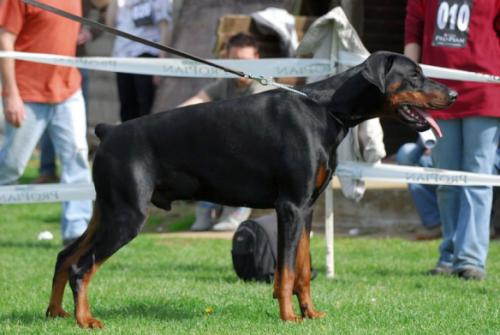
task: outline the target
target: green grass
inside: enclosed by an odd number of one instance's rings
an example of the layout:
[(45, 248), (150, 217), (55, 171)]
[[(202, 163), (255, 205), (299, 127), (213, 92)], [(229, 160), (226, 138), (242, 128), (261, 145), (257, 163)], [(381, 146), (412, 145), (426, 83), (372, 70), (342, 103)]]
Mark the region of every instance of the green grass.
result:
[[(313, 238), (312, 253), (320, 274), (312, 285), (314, 299), (318, 308), (329, 313), (324, 319), (304, 322), (300, 324), (285, 324), (278, 320), (278, 305), (271, 297), (272, 285), (240, 282), (232, 270), (230, 255), (230, 241), (218, 240), (169, 238), (156, 234), (142, 234), (129, 245), (121, 250), (100, 269), (90, 287), (90, 297), (94, 315), (105, 322), (106, 328), (101, 332), (111, 334), (283, 334), (287, 333), (344, 334), (455, 334), (459, 333), (490, 334), (500, 333), (500, 246), (498, 242), (492, 242), (487, 280), (483, 282), (467, 282), (453, 278), (437, 278), (425, 276), (422, 272), (431, 267), (436, 256), (437, 242), (419, 243), (397, 239), (352, 239), (344, 238), (336, 240), (337, 277), (334, 281), (324, 278), (324, 241), (320, 235)], [(59, 205), (0, 206), (0, 334), (68, 334), (81, 333), (73, 319), (45, 320), (44, 313), (48, 300), (55, 257), (60, 248), (59, 223)], [(55, 240), (43, 242), (36, 241), (37, 233), (43, 230), (51, 230), (56, 236)], [(65, 309), (73, 310), (69, 288), (66, 292)]]
[[(318, 309), (326, 311), (328, 316), (319, 320), (307, 320), (299, 324), (284, 323), (279, 320), (277, 302), (272, 299), (272, 285), (240, 282), (233, 272), (230, 255), (230, 241), (220, 240), (169, 238), (158, 234), (144, 233), (117, 253), (98, 271), (90, 287), (90, 300), (94, 315), (105, 323), (105, 329), (96, 333), (111, 334), (500, 334), (500, 245), (498, 241), (492, 243), (489, 257), (488, 278), (483, 282), (467, 282), (454, 278), (424, 276), (424, 271), (432, 266), (437, 256), (437, 242), (414, 242), (398, 239), (341, 238), (336, 240), (337, 278), (331, 281), (324, 277), (324, 239), (317, 234), (312, 241), (313, 262), (321, 273), (312, 284), (313, 298)], [(51, 278), (56, 255), (60, 248), (59, 219), (61, 205), (55, 204), (0, 206), (0, 334), (90, 334), (77, 327), (73, 318), (48, 320), (44, 316), (50, 292)], [(44, 229), (55, 233), (54, 241), (37, 242), (37, 234)], [(70, 290), (66, 289), (65, 310), (71, 311), (73, 307)], [(161, 225), (157, 216), (152, 217), (153, 225)], [(179, 228), (187, 219), (180, 218)]]

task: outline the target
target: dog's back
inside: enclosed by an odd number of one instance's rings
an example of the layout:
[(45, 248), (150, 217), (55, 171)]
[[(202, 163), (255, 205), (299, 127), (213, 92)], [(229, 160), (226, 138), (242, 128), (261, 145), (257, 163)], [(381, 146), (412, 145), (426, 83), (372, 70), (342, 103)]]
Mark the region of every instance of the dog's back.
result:
[[(127, 174), (129, 183), (139, 171), (144, 171), (155, 180), (156, 192), (177, 189), (176, 195), (183, 199), (201, 199), (230, 204), (266, 208), (272, 207), (276, 196), (276, 181), (287, 167), (283, 160), (293, 161), (292, 152), (299, 150), (310, 151), (309, 147), (318, 147), (319, 143), (313, 143), (310, 139), (319, 140), (318, 132), (327, 133), (323, 128), (326, 122), (320, 106), (306, 100), (307, 104), (314, 104), (313, 111), (300, 100), (282, 99), (266, 92), (251, 97), (190, 106), (148, 116), (126, 122), (118, 126), (101, 124), (96, 127), (96, 133), (102, 142), (97, 152), (93, 170), (96, 189), (109, 188), (114, 177), (110, 177), (116, 169), (120, 168), (120, 178)], [(298, 160), (294, 163), (299, 166), (311, 163)], [(302, 104), (304, 110), (298, 110)], [(122, 166), (116, 167), (117, 161)], [(165, 199), (172, 197), (165, 194)]]

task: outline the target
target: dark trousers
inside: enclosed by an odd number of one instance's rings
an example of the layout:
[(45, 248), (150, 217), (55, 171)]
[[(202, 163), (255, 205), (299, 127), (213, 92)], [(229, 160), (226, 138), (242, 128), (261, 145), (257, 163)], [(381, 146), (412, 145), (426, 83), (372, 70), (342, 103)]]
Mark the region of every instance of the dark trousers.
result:
[[(145, 115), (150, 114), (154, 100), (156, 87), (153, 82), (153, 76), (149, 75), (145, 75), (121, 73), (117, 73), (116, 77), (120, 104), (120, 117), (122, 122)], [(142, 55), (139, 57), (153, 57), (148, 55)]]

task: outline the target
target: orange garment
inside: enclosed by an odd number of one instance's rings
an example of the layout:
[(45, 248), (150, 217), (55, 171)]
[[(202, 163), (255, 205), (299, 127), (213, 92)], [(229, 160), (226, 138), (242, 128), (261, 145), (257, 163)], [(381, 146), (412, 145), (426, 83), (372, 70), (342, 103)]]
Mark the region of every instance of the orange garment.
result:
[[(16, 35), (15, 51), (56, 54), (60, 55), (75, 56), (77, 40), (80, 24), (32, 6), (25, 4), (20, 0), (0, 0), (0, 26), (6, 30)], [(75, 93), (80, 87), (81, 79), (79, 71), (75, 68), (49, 65), (39, 63), (16, 60), (15, 65), (16, 80), (22, 100), (26, 102), (49, 103), (59, 103), (64, 101)], [(76, 15), (81, 15), (81, 1), (69, 0), (62, 1), (58, 0), (42, 0), (41, 2), (61, 9)]]

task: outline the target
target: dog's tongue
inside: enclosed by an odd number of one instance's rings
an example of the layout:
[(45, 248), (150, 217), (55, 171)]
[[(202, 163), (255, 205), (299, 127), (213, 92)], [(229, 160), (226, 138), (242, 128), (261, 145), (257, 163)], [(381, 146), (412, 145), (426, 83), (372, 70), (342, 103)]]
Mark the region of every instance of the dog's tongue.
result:
[(436, 121), (432, 118), (429, 113), (425, 112), (423, 113), (422, 113), (425, 119), (430, 125), (433, 130), (435, 135), (439, 138), (443, 137), (442, 136), (442, 133), (440, 128)]

